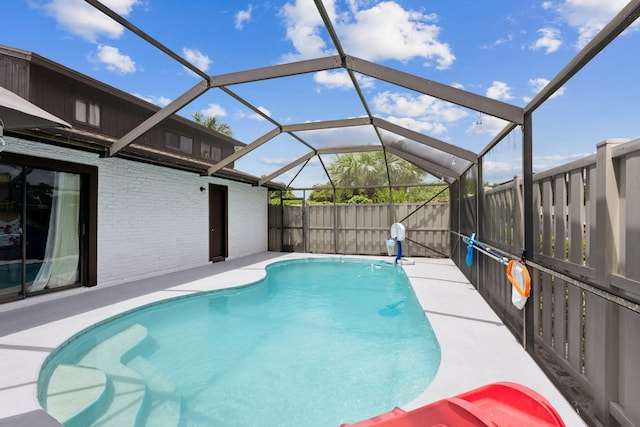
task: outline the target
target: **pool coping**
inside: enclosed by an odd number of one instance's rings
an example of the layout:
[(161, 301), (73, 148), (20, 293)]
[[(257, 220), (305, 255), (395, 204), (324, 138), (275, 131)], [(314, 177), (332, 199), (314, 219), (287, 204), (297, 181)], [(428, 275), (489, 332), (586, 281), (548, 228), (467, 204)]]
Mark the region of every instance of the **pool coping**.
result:
[[(258, 254), (123, 284), (90, 288), (79, 288), (0, 305), (0, 425), (25, 426), (61, 426), (41, 409), (37, 399), (37, 383), (40, 366), (52, 350), (83, 328), (129, 309), (171, 297), (202, 291), (245, 285), (263, 279), (268, 264), (278, 261), (310, 257), (330, 257), (335, 255), (266, 252)], [(402, 408), (411, 409), (494, 382), (511, 381), (531, 388), (549, 400), (569, 427), (586, 425), (575, 411), (450, 259), (413, 258), (413, 264), (403, 265), (414, 290), (437, 336), (442, 352), (441, 364), (435, 378), (426, 390)], [(392, 257), (346, 256), (356, 258), (392, 260)]]

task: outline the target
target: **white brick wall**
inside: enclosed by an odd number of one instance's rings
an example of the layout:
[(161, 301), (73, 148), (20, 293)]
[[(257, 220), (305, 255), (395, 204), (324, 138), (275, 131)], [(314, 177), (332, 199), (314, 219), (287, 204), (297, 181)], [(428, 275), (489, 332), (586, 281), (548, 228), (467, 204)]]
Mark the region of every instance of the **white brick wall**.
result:
[(249, 185), (146, 164), (117, 158), (101, 158), (93, 154), (7, 137), (8, 151), (40, 157), (98, 166), (98, 284), (119, 283), (206, 264), (209, 256), (208, 211), (208, 191), (201, 192), (200, 187), (208, 188), (209, 183), (228, 186), (229, 259), (267, 250), (267, 190)]

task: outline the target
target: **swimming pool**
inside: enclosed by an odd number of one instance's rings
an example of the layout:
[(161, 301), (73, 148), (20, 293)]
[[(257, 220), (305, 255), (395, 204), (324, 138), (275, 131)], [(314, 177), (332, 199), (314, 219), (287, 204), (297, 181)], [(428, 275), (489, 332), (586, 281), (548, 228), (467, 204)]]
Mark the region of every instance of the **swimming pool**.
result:
[(322, 258), (279, 262), (268, 266), (266, 279), (247, 286), (178, 298), (142, 307), (96, 325), (74, 336), (50, 355), (40, 372), (39, 399), (43, 407), (67, 425), (240, 426), (334, 426), (363, 419), (410, 402), (424, 390), (434, 377), (440, 363), (440, 350), (430, 325), (415, 296), (402, 267), (391, 263), (339, 258)]

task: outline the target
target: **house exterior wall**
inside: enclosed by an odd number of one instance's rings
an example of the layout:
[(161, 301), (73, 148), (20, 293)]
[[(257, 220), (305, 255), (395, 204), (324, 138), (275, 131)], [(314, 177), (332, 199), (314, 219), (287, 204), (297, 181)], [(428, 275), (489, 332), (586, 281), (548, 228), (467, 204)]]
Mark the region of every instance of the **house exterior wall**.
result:
[(261, 252), (267, 250), (267, 189), (226, 180), (118, 158), (101, 158), (95, 154), (11, 137), (5, 137), (8, 143), (7, 151), (33, 156), (73, 162), (98, 167), (98, 285), (114, 284), (207, 264), (209, 259), (208, 206), (208, 193), (199, 189), (211, 183), (228, 186), (228, 239), (229, 259)]
[[(58, 141), (58, 144), (70, 147), (91, 145), (96, 151), (104, 151), (114, 140), (122, 137), (158, 111), (160, 107), (74, 71), (31, 52), (27, 52), (0, 45), (0, 85), (71, 124), (74, 128), (67, 130), (71, 135), (70, 139)], [(184, 117), (173, 115), (146, 132), (135, 141), (136, 145), (163, 152), (160, 157), (182, 156), (182, 162), (196, 169), (207, 170), (206, 162), (213, 163), (234, 153), (235, 147), (239, 142)], [(99, 126), (76, 120), (76, 101), (99, 106)], [(193, 140), (191, 151), (180, 151), (166, 146), (167, 131)], [(219, 148), (219, 160), (216, 155), (210, 158), (201, 156), (203, 147), (210, 152), (209, 147)], [(59, 129), (51, 132), (57, 134)], [(148, 152), (145, 158), (149, 158)]]

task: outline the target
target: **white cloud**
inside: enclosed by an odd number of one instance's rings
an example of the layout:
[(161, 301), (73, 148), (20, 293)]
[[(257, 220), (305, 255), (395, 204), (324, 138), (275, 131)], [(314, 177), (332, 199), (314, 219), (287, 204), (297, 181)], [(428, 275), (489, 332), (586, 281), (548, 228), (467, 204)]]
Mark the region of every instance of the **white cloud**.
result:
[(453, 104), (425, 95), (414, 96), (407, 93), (392, 92), (386, 91), (375, 95), (373, 102), (373, 107), (378, 112), (386, 114), (414, 117), (423, 117), (434, 121), (449, 122), (456, 122), (469, 114), (461, 108)]
[(513, 97), (511, 94), (511, 89), (506, 83), (498, 81), (493, 81), (492, 86), (488, 88), (486, 92), (486, 96), (493, 99), (505, 101), (513, 99)]
[[(324, 87), (331, 89), (353, 89), (353, 85), (348, 73), (346, 70), (341, 70), (337, 71), (321, 71), (314, 74), (314, 81)], [(368, 89), (374, 87), (375, 79), (362, 75), (356, 75), (356, 79), (361, 89)]]
[[(358, 145), (379, 145), (379, 139), (371, 126), (351, 126), (350, 127), (319, 129), (304, 134), (304, 139), (313, 146), (317, 148), (327, 148), (352, 146), (356, 140)], [(312, 121), (304, 123), (313, 123)]]
[(562, 44), (562, 40), (560, 36), (560, 31), (554, 28), (542, 28), (537, 31), (542, 35), (536, 42), (530, 46), (530, 49), (535, 50), (544, 49), (546, 54), (552, 53), (557, 51)]
[[(483, 172), (485, 180), (492, 182), (503, 182), (511, 179), (515, 176), (522, 176), (522, 157), (517, 156), (512, 158), (497, 161), (495, 160), (485, 159), (483, 162)], [(545, 156), (534, 156), (533, 161), (533, 165), (534, 173), (539, 173), (544, 171), (582, 158), (590, 155), (594, 153), (576, 153), (576, 154)]]
[(297, 159), (295, 158), (294, 158), (272, 157), (262, 157), (258, 160), (265, 164), (270, 165), (283, 166), (288, 164)]
[(212, 61), (208, 56), (196, 49), (185, 48), (182, 49), (184, 58), (196, 67), (205, 73), (207, 71)]
[(494, 43), (494, 45), (498, 45), (506, 44), (510, 42), (516, 38), (516, 37), (515, 33), (511, 32), (512, 33), (507, 34), (507, 36), (503, 38), (499, 39), (497, 39)]
[[(284, 18), (286, 27), (286, 38), (292, 42), (296, 52), (283, 55), (283, 61), (286, 62), (330, 55), (331, 51), (327, 50), (326, 45), (320, 35), (320, 29), (323, 23), (314, 3), (310, 1), (300, 0), (295, 0), (295, 4), (286, 3), (280, 12)], [(326, 1), (325, 6), (329, 14), (333, 9), (333, 1)]]
[(210, 104), (209, 104), (207, 108), (199, 111), (206, 117), (223, 117), (227, 115), (227, 113), (225, 109), (218, 104), (212, 104), (214, 103)]
[(437, 69), (448, 69), (453, 63), (455, 58), (448, 44), (444, 43), (439, 40), (440, 27), (436, 25), (437, 15), (403, 9), (399, 4), (392, 1), (383, 1), (369, 9), (360, 10), (353, 17), (353, 21), (340, 21), (337, 26), (337, 30), (344, 39), (344, 47), (347, 52), (355, 56), (374, 61), (391, 59), (406, 61), (416, 58), (421, 58), (427, 61), (426, 66), (435, 61)]
[(391, 122), (409, 129), (434, 135), (445, 135), (448, 130), (448, 126), (456, 123), (470, 114), (465, 110), (453, 104), (432, 97), (428, 95), (420, 95), (416, 96), (407, 93), (393, 92), (386, 91), (378, 94), (374, 98), (372, 103), (374, 111), (378, 114), (386, 115), (385, 119)]
[(482, 135), (495, 136), (506, 126), (508, 122), (502, 119), (484, 114), (479, 114), (479, 115), (470, 127), (465, 130), (465, 135)]
[(406, 128), (435, 135), (443, 135), (449, 130), (447, 126), (455, 123), (469, 115), (465, 110), (453, 104), (425, 95), (414, 96), (413, 94), (386, 91), (378, 94), (373, 99), (372, 105), (376, 114), (386, 115), (385, 119)]
[[(256, 108), (267, 116), (270, 117), (271, 117), (271, 112), (267, 108), (260, 106)], [(264, 118), (261, 116), (256, 114), (256, 115), (259, 120), (263, 120)]]
[(242, 10), (238, 12), (237, 13), (235, 17), (235, 28), (239, 30), (242, 30), (245, 22), (249, 22), (251, 20), (252, 8), (254, 7), (250, 3), (247, 10)]
[[(581, 50), (610, 20), (626, 6), (629, 0), (565, 0), (557, 9), (560, 16), (568, 25), (574, 28), (578, 31), (578, 39), (576, 42), (576, 47)], [(639, 25), (636, 21), (633, 28), (638, 29)]]
[[(544, 78), (532, 78), (534, 79), (529, 79), (528, 84), (532, 89), (535, 94), (539, 93), (550, 81)], [(563, 86), (556, 91), (549, 99), (552, 99), (563, 95), (566, 91), (566, 87)], [(525, 102), (529, 102), (533, 97), (524, 97)]]
[[(248, 118), (259, 121), (263, 121), (266, 120), (263, 116), (257, 113), (252, 113), (247, 116)], [(256, 108), (268, 117), (271, 117), (271, 112), (267, 108), (260, 106)]]
[(167, 105), (171, 102), (171, 99), (161, 96), (158, 97), (154, 96), (146, 97), (138, 93), (133, 93), (133, 95), (148, 102), (156, 105), (161, 107), (165, 107)]
[[(349, 10), (344, 12), (336, 11), (336, 1), (324, 1), (325, 8), (333, 21), (345, 50), (348, 54), (372, 61), (392, 59), (405, 62), (417, 58), (425, 60), (425, 67), (435, 63), (437, 69), (448, 69), (456, 59), (448, 45), (439, 40), (440, 27), (436, 25), (437, 15), (404, 9), (394, 1), (383, 1), (368, 9), (359, 9), (360, 3), (354, 0), (349, 2)], [(328, 46), (319, 34), (323, 23), (312, 1), (296, 0), (295, 4), (287, 3), (283, 9), (288, 39), (294, 44), (295, 52), (283, 56), (283, 61), (291, 61), (329, 55), (333, 53), (333, 49)]]
[(354, 87), (348, 74), (344, 69), (339, 71), (322, 71), (315, 73), (313, 78), (315, 82), (325, 87), (332, 89), (338, 88), (341, 89), (350, 89)]
[(363, 75), (359, 74), (356, 74), (356, 79), (359, 84), (361, 89), (371, 89), (375, 87), (375, 79), (368, 76)]
[(153, 97), (154, 101), (158, 106), (163, 107), (167, 106), (172, 100), (169, 98), (162, 96), (158, 96), (160, 97)]
[(483, 172), (484, 174), (505, 176), (506, 175), (510, 177), (521, 174), (522, 172), (522, 165), (521, 158), (517, 158), (512, 161), (501, 161), (483, 160)]
[(585, 157), (594, 154), (592, 153), (573, 153), (575, 154), (560, 155), (538, 156), (533, 156), (533, 162), (534, 172), (539, 172), (547, 170)]
[[(51, 1), (35, 5), (37, 7), (43, 9), (47, 14), (55, 19), (60, 27), (95, 44), (100, 36), (105, 36), (112, 39), (117, 39), (121, 37), (125, 28), (92, 6), (82, 0), (51, 0)], [(140, 0), (103, 0), (103, 4), (124, 17), (128, 16), (134, 7), (140, 4)]]
[[(242, 119), (247, 118), (259, 121), (263, 121), (266, 120), (263, 116), (259, 114), (254, 112), (250, 113), (246, 113), (242, 111), (238, 111), (236, 114), (236, 118)], [(271, 117), (271, 112), (267, 108), (260, 106), (256, 108), (268, 117)]]
[(136, 64), (130, 57), (121, 53), (118, 48), (112, 46), (102, 45), (97, 46), (97, 52), (94, 61), (99, 63), (105, 65), (108, 70), (120, 74), (126, 74), (136, 72)]
[(103, 0), (102, 3), (109, 8), (117, 13), (125, 16), (129, 14), (132, 10), (134, 6), (140, 5), (142, 4), (140, 0)]
[(433, 135), (444, 135), (447, 131), (447, 127), (441, 122), (430, 121), (423, 118), (400, 117), (392, 116), (388, 116), (384, 118), (393, 123), (408, 129), (414, 130), (415, 131)]

